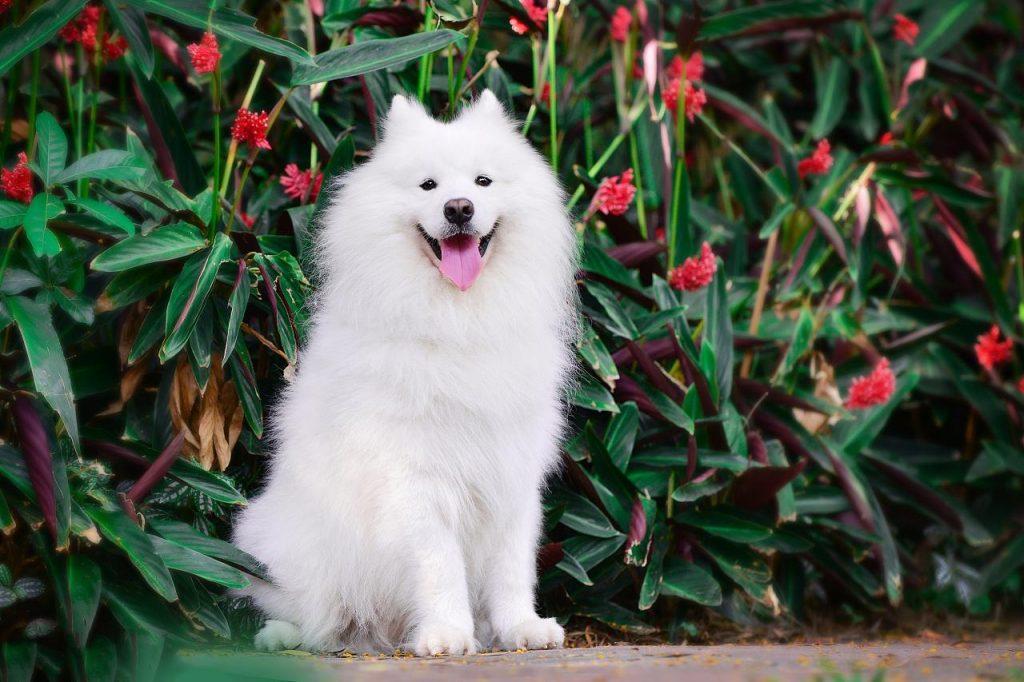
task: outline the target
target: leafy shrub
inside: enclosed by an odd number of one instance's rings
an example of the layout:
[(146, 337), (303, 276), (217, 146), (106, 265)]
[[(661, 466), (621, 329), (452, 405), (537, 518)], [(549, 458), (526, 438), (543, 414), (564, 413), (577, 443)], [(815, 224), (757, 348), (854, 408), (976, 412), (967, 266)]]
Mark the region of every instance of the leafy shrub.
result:
[(3, 104), (0, 290), (0, 526), (5, 532), (0, 581), (7, 676), (148, 677), (165, 651), (186, 642), (244, 640), (254, 615), (224, 594), (261, 572), (254, 560), (226, 542), (232, 511), (251, 493), (265, 465), (264, 408), (301, 355), (311, 285), (304, 270), (322, 186), (372, 148), (377, 124), (393, 92), (410, 92), (446, 115), (487, 85), (523, 119), (523, 130), (551, 159), (568, 187), (580, 237), (582, 326), (564, 469), (546, 499), (546, 542), (540, 553), (542, 600), (550, 614), (594, 619), (628, 632), (691, 636), (708, 608), (743, 625), (825, 611), (837, 618), (883, 613), (903, 604), (981, 615), (1021, 605), (1022, 384), (1014, 346), (1021, 330), (1022, 74), (1021, 9), (1010, 2), (827, 2), (571, 4), (431, 2), (196, 3), (193, 1), (0, 3)]

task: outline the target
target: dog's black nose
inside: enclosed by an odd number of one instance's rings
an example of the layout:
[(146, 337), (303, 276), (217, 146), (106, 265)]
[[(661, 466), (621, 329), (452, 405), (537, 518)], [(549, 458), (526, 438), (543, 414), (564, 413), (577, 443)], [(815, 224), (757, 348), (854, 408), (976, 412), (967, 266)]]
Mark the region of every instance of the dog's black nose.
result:
[(444, 206), (444, 213), (445, 217), (450, 223), (461, 226), (469, 222), (474, 214), (474, 207), (472, 202), (466, 198), (458, 198), (447, 201)]

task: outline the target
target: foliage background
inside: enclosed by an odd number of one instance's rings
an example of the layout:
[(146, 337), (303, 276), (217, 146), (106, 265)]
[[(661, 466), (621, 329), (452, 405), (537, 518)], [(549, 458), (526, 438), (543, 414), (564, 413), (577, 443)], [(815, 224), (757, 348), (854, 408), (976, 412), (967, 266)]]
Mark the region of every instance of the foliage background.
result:
[[(101, 31), (125, 37), (127, 55), (109, 60), (56, 35), (85, 5), (84, 1), (0, 2), (0, 161), (10, 170), (26, 151), (35, 195), (30, 204), (0, 198), (0, 548), (0, 636), (8, 679), (28, 679), (35, 668), (52, 677), (145, 679), (168, 651), (193, 642), (246, 642), (255, 614), (224, 594), (261, 568), (226, 541), (232, 513), (256, 487), (266, 461), (263, 411), (300, 355), (311, 285), (303, 266), (320, 198), (287, 196), (279, 180), (290, 162), (330, 177), (368, 154), (392, 93), (410, 92), (445, 116), (489, 86), (524, 123), (524, 131), (553, 161), (571, 194), (582, 247), (580, 290), (585, 323), (563, 472), (547, 496), (546, 542), (539, 556), (543, 607), (550, 615), (676, 639), (701, 637), (707, 622), (803, 624), (820, 613), (837, 622), (886, 621), (900, 608), (1005, 620), (1021, 610), (1023, 464), (1019, 354), (990, 370), (979, 367), (972, 345), (993, 324), (1016, 343), (1022, 330), (1021, 198), (1024, 91), (1021, 6), (1010, 1), (635, 2), (625, 43), (609, 39), (610, 2), (574, 0), (535, 24), (517, 1), (286, 1), (110, 0), (102, 4)], [(702, 53), (707, 104), (693, 120), (675, 121), (663, 102), (671, 59)], [(896, 370), (896, 391), (886, 403), (863, 411), (842, 408), (850, 384), (884, 357)], [(698, 292), (679, 292), (666, 283), (667, 273), (708, 241), (720, 260), (714, 282)], [(631, 169), (640, 192), (624, 215), (605, 215), (588, 206), (601, 179)], [(272, 113), (268, 151), (230, 144), (231, 123), (240, 107)], [(209, 28), (218, 36), (222, 57), (216, 74), (195, 74), (185, 48)], [(797, 164), (827, 137), (835, 160), (826, 173), (801, 178)], [(921, 26), (913, 46), (894, 40), (894, 14), (905, 14)], [(517, 36), (511, 16), (530, 30)]]

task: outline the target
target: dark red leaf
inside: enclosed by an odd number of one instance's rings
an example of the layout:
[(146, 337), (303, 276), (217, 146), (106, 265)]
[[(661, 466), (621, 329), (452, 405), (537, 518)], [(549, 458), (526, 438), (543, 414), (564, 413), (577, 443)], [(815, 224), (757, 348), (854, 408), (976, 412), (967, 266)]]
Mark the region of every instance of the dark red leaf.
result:
[(26, 396), (18, 395), (15, 400), (13, 414), (23, 457), (25, 461), (29, 478), (35, 493), (37, 504), (54, 539), (57, 538), (56, 499), (55, 497), (52, 452), (45, 428), (32, 400)]
[(750, 510), (758, 509), (772, 502), (780, 490), (798, 476), (805, 468), (807, 460), (803, 458), (790, 467), (770, 466), (749, 468), (740, 474), (731, 486), (733, 502), (738, 506)]

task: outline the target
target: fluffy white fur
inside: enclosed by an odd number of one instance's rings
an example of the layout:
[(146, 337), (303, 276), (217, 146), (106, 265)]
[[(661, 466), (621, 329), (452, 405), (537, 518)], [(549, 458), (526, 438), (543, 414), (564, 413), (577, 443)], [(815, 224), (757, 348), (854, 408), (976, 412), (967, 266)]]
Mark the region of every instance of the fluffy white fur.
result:
[[(447, 124), (430, 118), (418, 103), (396, 96), (373, 158), (341, 178), (323, 222), (317, 251), (321, 283), (312, 331), (296, 377), (274, 415), (274, 456), (267, 486), (238, 518), (234, 541), (264, 564), (272, 582), (255, 584), (249, 592), (270, 620), (256, 641), (265, 648), (301, 647), (312, 651), (379, 651), (401, 646), (420, 655), (473, 653), (480, 646), (544, 648), (562, 645), (564, 631), (551, 619), (541, 619), (535, 611), (535, 558), (542, 518), (541, 495), (545, 477), (555, 466), (563, 422), (563, 390), (571, 362), (576, 244), (560, 186), (545, 160), (525, 141), (492, 93), (487, 93)], [(443, 204), (451, 198), (469, 198), (476, 207), (473, 225), (482, 235), (495, 228), (480, 278), (465, 292), (443, 277), (418, 225), (435, 238), (444, 235)], [(485, 188), (473, 182), (482, 173), (494, 181)], [(431, 192), (419, 188), (427, 177), (438, 183)]]

